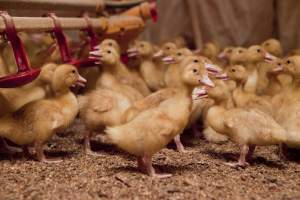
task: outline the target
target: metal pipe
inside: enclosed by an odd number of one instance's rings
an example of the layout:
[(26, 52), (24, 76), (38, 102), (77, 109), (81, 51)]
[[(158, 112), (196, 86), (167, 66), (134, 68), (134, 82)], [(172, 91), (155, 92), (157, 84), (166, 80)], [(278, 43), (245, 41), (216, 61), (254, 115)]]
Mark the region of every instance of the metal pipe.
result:
[(5, 10), (10, 9), (27, 10), (25, 9), (32, 10), (30, 9), (43, 10), (53, 10), (74, 11), (91, 11), (93, 12), (102, 10), (104, 7), (104, 1), (102, 0), (0, 0), (0, 9), (4, 9)]

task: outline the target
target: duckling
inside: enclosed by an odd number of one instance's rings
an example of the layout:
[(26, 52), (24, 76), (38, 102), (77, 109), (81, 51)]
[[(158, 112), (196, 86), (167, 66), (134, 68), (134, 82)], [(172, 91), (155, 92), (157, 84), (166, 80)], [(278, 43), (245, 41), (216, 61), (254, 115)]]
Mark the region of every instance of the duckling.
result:
[[(226, 163), (229, 165), (235, 167), (244, 167), (249, 165), (248, 160), (251, 159), (253, 153), (256, 146), (271, 145), (279, 144), (286, 141), (286, 132), (273, 118), (261, 111), (257, 109), (253, 108), (234, 108), (226, 107), (221, 105), (217, 105), (209, 109), (206, 118), (206, 123), (213, 129), (219, 133), (223, 134), (230, 138), (233, 142), (237, 143), (240, 147), (240, 155), (239, 159), (237, 163)], [(212, 98), (218, 102), (222, 102), (224, 105), (224, 100), (227, 100), (226, 104), (231, 101), (231, 96), (229, 92), (225, 92), (223, 89), (219, 89), (217, 84), (216, 87), (208, 90), (208, 97)], [(213, 90), (219, 90), (216, 92)]]
[(174, 54), (178, 47), (176, 46), (177, 45), (171, 42), (166, 42), (168, 43), (164, 43), (161, 47), (162, 48), (156, 49), (158, 50), (154, 53), (153, 58), (157, 59), (160, 58), (166, 57), (171, 55)]
[[(265, 49), (258, 45), (254, 45), (250, 47), (249, 46), (247, 53), (248, 62), (246, 65), (247, 70), (250, 74), (249, 78), (253, 80), (248, 82), (250, 86), (245, 86), (245, 89), (250, 92), (254, 92), (255, 91), (258, 95), (262, 95), (265, 94), (269, 83), (269, 80), (267, 75), (270, 68), (270, 64), (264, 61), (270, 61), (275, 60), (278, 58), (271, 54), (266, 51)], [(256, 90), (253, 86), (255, 82), (257, 82), (256, 86)]]
[(158, 64), (153, 61), (153, 55), (154, 51), (153, 47), (150, 42), (142, 41), (137, 41), (135, 44), (129, 51), (133, 52), (134, 51), (136, 52), (141, 61), (139, 68), (140, 73), (142, 77), (145, 81), (148, 87), (151, 91), (156, 91), (164, 87), (165, 87), (164, 76), (164, 69), (160, 68), (161, 65), (156, 65)]
[(292, 78), (289, 74), (285, 73), (283, 73), (284, 69), (284, 60), (279, 58), (270, 63), (268, 70), (266, 70), (266, 74), (268, 79), (268, 86), (265, 91), (265, 94), (273, 98), (278, 94), (279, 94), (283, 91), (286, 90), (291, 83), (292, 82)]
[(119, 45), (115, 40), (111, 39), (107, 39), (103, 40), (97, 47), (96, 45), (96, 49), (100, 50), (102, 47), (112, 47), (116, 50), (118, 54), (121, 54), (121, 49)]
[(227, 55), (229, 60), (229, 64), (232, 65), (242, 65), (246, 64), (247, 60), (247, 49), (242, 47), (236, 47), (229, 50), (231, 50), (231, 51), (229, 55)]
[(179, 84), (177, 80), (180, 79), (179, 68), (179, 66), (178, 66), (182, 60), (184, 60), (185, 57), (194, 55), (193, 54), (192, 51), (186, 48), (183, 48), (176, 50), (174, 55), (169, 56), (162, 59), (165, 64), (168, 64), (168, 66), (164, 76), (164, 82), (166, 83), (166, 87), (177, 87), (178, 83)]
[(15, 88), (1, 88), (0, 91), (0, 105), (1, 103), (0, 117), (7, 113), (11, 113), (16, 111), (28, 103), (34, 101), (45, 98), (47, 95), (51, 95), (51, 90), (49, 87), (50, 82), (51, 84), (52, 77), (56, 68), (57, 68), (57, 64), (50, 63), (43, 66), (39, 75), (38, 78), (31, 83), (21, 87)]
[[(284, 108), (285, 103), (287, 105), (293, 102), (298, 100), (300, 97), (297, 92), (297, 78), (294, 76), (297, 75), (297, 66), (296, 68), (299, 58), (299, 56), (290, 56), (292, 57), (287, 57), (287, 58), (276, 62), (281, 62), (283, 66), (283, 69), (276, 77), (277, 84), (272, 84), (275, 86), (277, 85), (277, 92), (272, 98), (272, 103), (275, 108)], [(272, 89), (274, 88), (269, 88)]]
[(93, 91), (83, 96), (79, 97), (79, 117), (83, 122), (85, 126), (84, 143), (84, 153), (91, 155), (99, 155), (91, 150), (90, 139), (96, 132), (101, 134), (106, 126), (114, 126), (122, 124), (123, 120), (122, 116), (129, 107), (133, 105), (134, 99), (122, 91), (113, 90), (105, 88), (101, 88)]
[(272, 38), (271, 38), (267, 40), (262, 43), (261, 46), (269, 53), (277, 57), (281, 58), (283, 55), (283, 49), (281, 44), (279, 40)]
[(98, 64), (101, 64), (103, 71), (102, 69), (102, 74), (98, 79), (97, 81), (96, 88), (101, 87), (101, 85), (105, 83), (103, 83), (102, 75), (108, 73), (114, 76), (119, 82), (127, 85), (130, 86), (135, 89), (144, 96), (146, 96), (151, 93), (145, 82), (140, 78), (131, 73), (121, 61), (120, 59), (120, 55), (115, 48), (111, 47), (101, 47), (100, 49), (95, 51), (91, 52), (91, 55), (99, 60)]
[(182, 36), (178, 36), (174, 38), (169, 41), (172, 42), (179, 48), (186, 48), (187, 46), (187, 40)]
[(221, 63), (222, 68), (223, 67), (229, 64), (229, 59), (234, 48), (235, 47), (230, 46), (229, 47), (225, 47), (218, 55), (219, 56), (217, 56), (220, 61), (221, 59), (220, 65)]
[[(203, 122), (204, 126), (203, 135), (206, 140), (213, 143), (223, 143), (227, 141), (228, 141), (228, 137), (225, 135), (219, 133), (211, 127), (207, 120), (206, 116), (210, 109), (214, 109), (215, 106), (219, 106), (230, 109), (234, 107), (234, 103), (232, 99), (233, 98), (226, 98), (224, 97), (230, 96), (231, 92), (232, 92), (230, 87), (226, 84), (225, 80), (212, 79), (217, 87), (210, 91), (210, 97), (209, 97), (205, 99), (209, 99), (211, 100), (210, 104), (208, 104), (202, 114)], [(215, 98), (210, 98), (212, 96)]]
[[(164, 174), (157, 175), (152, 165), (152, 156), (167, 145), (174, 137), (182, 132), (188, 122), (192, 104), (192, 94), (193, 88), (201, 83), (209, 82), (207, 78), (206, 71), (203, 65), (199, 62), (195, 63), (192, 58), (187, 58), (182, 63), (180, 67), (182, 88), (178, 89), (172, 89), (175, 90), (175, 94), (164, 100), (159, 102), (160, 101), (150, 101), (151, 107), (145, 106), (147, 108), (136, 113), (127, 123), (120, 126), (112, 127), (108, 127), (105, 131), (109, 140), (120, 148), (138, 157), (138, 166), (141, 171), (151, 176), (155, 177), (164, 178), (172, 175)], [(159, 94), (158, 97), (160, 99), (160, 91), (153, 94), (152, 99), (157, 99), (155, 94)], [(172, 90), (170, 89), (163, 89), (166, 90)]]
[(284, 143), (289, 147), (294, 148), (300, 148), (299, 125), (300, 102), (299, 89), (300, 67), (300, 56), (292, 56), (285, 59), (284, 65), (284, 70), (288, 73), (293, 77), (293, 86), (288, 90), (284, 93), (284, 97), (276, 115), (276, 120), (286, 129), (287, 133), (287, 139)]
[[(173, 56), (169, 56), (162, 59), (166, 64), (170, 64), (167, 69), (165, 74), (165, 78), (166, 86), (170, 88), (176, 87), (180, 87), (180, 82), (178, 81), (180, 78), (180, 72), (178, 68), (178, 67), (182, 61), (185, 57), (193, 55), (193, 52), (188, 49), (184, 48), (182, 49), (178, 49)], [(199, 137), (201, 134), (198, 129), (197, 126), (197, 122), (198, 120), (201, 116), (204, 110), (206, 110), (212, 103), (210, 99), (204, 98), (199, 99), (197, 98), (198, 99), (193, 101), (193, 105), (191, 117), (188, 126), (192, 128), (195, 137)], [(219, 70), (208, 58), (201, 56), (197, 56), (199, 57), (195, 57), (195, 59), (199, 59), (199, 61), (203, 63), (206, 68), (207, 69), (214, 72)], [(180, 135), (179, 135), (175, 137), (175, 143), (178, 151), (181, 152), (185, 152), (185, 150), (183, 144), (182, 144), (180, 139)]]
[[(85, 88), (83, 88), (85, 94), (86, 93), (87, 93), (95, 89), (96, 89), (97, 81), (99, 79), (101, 72), (101, 67), (95, 65), (95, 67), (91, 67), (87, 68), (79, 69), (80, 74), (86, 79), (88, 80), (87, 84)], [(119, 54), (121, 54), (121, 50), (120, 47), (116, 41), (112, 39), (104, 39), (99, 45), (94, 48), (98, 50), (101, 48), (106, 47), (111, 47), (115, 49)], [(89, 51), (90, 51), (90, 47), (86, 46), (82, 51), (84, 51), (85, 52), (81, 52), (81, 57), (88, 57)]]
[(69, 65), (60, 65), (54, 72), (51, 84), (51, 87), (54, 93), (52, 98), (39, 100), (29, 103), (13, 114), (8, 114), (0, 118), (0, 137), (7, 139), (18, 145), (28, 145), (33, 144), (36, 151), (38, 160), (44, 162), (56, 162), (59, 160), (50, 160), (45, 157), (43, 150), (43, 144), (47, 141), (57, 132), (63, 130), (69, 126), (75, 118), (78, 112), (78, 103), (75, 95), (68, 89), (75, 84), (82, 86), (86, 81), (78, 73), (76, 67)]
[[(236, 107), (241, 108), (255, 108), (271, 116), (273, 116), (273, 109), (272, 105), (269, 100), (259, 96), (257, 96), (255, 92), (254, 92), (256, 88), (257, 82), (252, 82), (253, 81), (251, 76), (244, 66), (240, 65), (233, 65), (228, 68), (227, 73), (229, 77), (237, 82), (237, 87), (232, 93), (232, 95), (233, 101)], [(250, 87), (249, 81), (251, 81), (251, 86), (251, 87), (255, 88), (251, 91), (247, 91), (245, 88), (246, 86)]]
[(203, 51), (202, 49), (201, 54), (210, 59), (211, 61), (215, 63), (219, 61), (218, 60), (217, 58), (220, 53), (221, 50), (220, 49), (219, 45), (215, 42), (209, 42), (205, 44), (204, 43)]

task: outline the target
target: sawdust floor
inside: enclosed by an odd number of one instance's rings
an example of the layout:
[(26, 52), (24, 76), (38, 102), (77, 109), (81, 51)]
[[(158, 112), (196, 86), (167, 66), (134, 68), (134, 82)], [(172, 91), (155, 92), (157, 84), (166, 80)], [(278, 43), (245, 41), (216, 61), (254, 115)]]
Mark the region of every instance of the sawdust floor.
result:
[(135, 158), (111, 146), (93, 142), (93, 149), (99, 152), (100, 156), (87, 156), (82, 153), (82, 136), (80, 128), (75, 128), (77, 135), (70, 131), (62, 136), (54, 138), (47, 146), (46, 151), (48, 156), (59, 156), (64, 158), (63, 162), (55, 164), (45, 164), (19, 154), (14, 156), (0, 155), (0, 199), (83, 199), (87, 200), (92, 199), (228, 199), (232, 200), (237, 199), (300, 199), (300, 165), (297, 160), (284, 162), (279, 159), (276, 152), (277, 147), (259, 147), (255, 153), (254, 161), (251, 166), (245, 169), (234, 169), (222, 163), (237, 160), (237, 148), (234, 144), (230, 143), (220, 145), (208, 143), (202, 140), (185, 139), (185, 144), (190, 153), (179, 153), (168, 147), (154, 156), (154, 164), (161, 172), (172, 173), (173, 177), (166, 179), (155, 179), (139, 173), (136, 169)]

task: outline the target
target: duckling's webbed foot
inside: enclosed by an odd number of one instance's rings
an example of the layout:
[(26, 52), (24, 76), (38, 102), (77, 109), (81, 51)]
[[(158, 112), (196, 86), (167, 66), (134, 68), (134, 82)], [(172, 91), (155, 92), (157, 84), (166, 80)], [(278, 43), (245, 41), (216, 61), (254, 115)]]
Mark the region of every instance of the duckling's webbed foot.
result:
[(7, 143), (5, 139), (1, 138), (0, 139), (0, 152), (3, 153), (12, 154), (17, 153), (21, 153), (23, 151), (22, 148), (18, 148), (18, 147), (11, 146), (8, 144)]
[(152, 177), (157, 178), (168, 178), (172, 176), (171, 174), (157, 174), (155, 171), (155, 170), (152, 165), (152, 156), (143, 156), (138, 158), (138, 167), (140, 171), (146, 174), (147, 174)]
[(231, 167), (237, 168), (238, 167), (242, 167), (242, 168), (246, 167), (250, 165), (247, 161), (246, 159), (248, 158), (248, 159), (252, 158), (252, 154), (254, 153), (255, 146), (249, 145), (251, 146), (247, 145), (241, 145), (240, 148), (240, 155), (239, 159), (237, 163), (224, 163), (227, 165)]

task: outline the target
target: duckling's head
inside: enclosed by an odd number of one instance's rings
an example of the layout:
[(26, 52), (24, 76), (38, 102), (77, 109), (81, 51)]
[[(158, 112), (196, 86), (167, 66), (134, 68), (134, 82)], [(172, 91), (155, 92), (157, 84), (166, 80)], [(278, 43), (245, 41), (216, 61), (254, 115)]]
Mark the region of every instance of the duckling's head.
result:
[(100, 45), (97, 46), (97, 49), (100, 49), (106, 47), (111, 47), (115, 49), (115, 51), (117, 51), (120, 55), (121, 50), (119, 45), (115, 40), (111, 39), (106, 39), (102, 41)]
[(215, 81), (215, 87), (211, 88), (208, 90), (207, 91), (208, 97), (212, 98), (213, 99), (218, 102), (219, 101), (227, 100), (231, 95), (231, 93), (228, 87), (224, 82), (220, 81)]
[(222, 52), (218, 54), (218, 58), (223, 59), (229, 60), (228, 59), (230, 58), (231, 54), (234, 49), (234, 47), (230, 47), (232, 46), (228, 47), (225, 47)]
[(205, 44), (202, 51), (201, 52), (202, 54), (210, 59), (214, 59), (215, 58), (219, 55), (220, 51), (220, 49), (219, 45), (214, 42), (209, 42)]
[(278, 75), (276, 74), (284, 72), (284, 60), (282, 59), (278, 59), (280, 58), (276, 59), (276, 61), (270, 63), (269, 66), (268, 73), (271, 75)]
[(166, 64), (179, 63), (183, 61), (185, 57), (190, 56), (194, 55), (193, 54), (193, 52), (187, 48), (181, 48), (177, 50), (176, 50), (174, 54), (163, 58), (162, 61)]
[(144, 41), (137, 41), (135, 44), (134, 48), (131, 50), (135, 50), (133, 49), (135, 48), (138, 55), (143, 58), (147, 58), (151, 56), (152, 56), (154, 51), (152, 46), (150, 42)]
[(68, 91), (70, 87), (78, 85), (79, 86), (84, 87), (85, 83), (87, 82), (84, 78), (80, 76), (76, 67), (72, 65), (66, 64), (62, 64), (64, 65), (59, 65), (54, 72), (52, 82), (52, 89), (56, 92), (61, 92)]
[(212, 87), (214, 87), (214, 82), (209, 78), (208, 73), (203, 62), (201, 62), (201, 58), (197, 56), (190, 56), (186, 58), (180, 63), (181, 80), (183, 84), (187, 86), (192, 88), (201, 84), (205, 86)]
[(300, 56), (293, 56), (289, 57), (288, 56), (285, 60), (284, 58), (284, 71), (290, 74), (294, 77), (296, 78), (300, 78)]
[(187, 42), (185, 38), (182, 36), (178, 36), (176, 37), (171, 41), (175, 43), (177, 47), (181, 48), (185, 48), (187, 46)]
[(280, 57), (283, 55), (283, 51), (280, 41), (276, 39), (272, 38), (270, 39), (269, 39), (262, 43), (262, 46), (266, 51), (275, 56)]
[(230, 62), (235, 64), (238, 63), (243, 63), (247, 61), (247, 49), (242, 47), (235, 47), (237, 48), (233, 48), (230, 54), (229, 61), (230, 59)]
[(97, 59), (100, 64), (108, 66), (113, 66), (117, 64), (120, 60), (120, 55), (114, 47), (106, 46), (104, 46), (99, 49), (100, 50), (93, 51), (90, 53), (93, 57), (93, 58)]
[(56, 69), (58, 65), (53, 63), (50, 63), (43, 65), (41, 69), (41, 73), (40, 71), (39, 77), (38, 79), (43, 83), (51, 83), (54, 73), (54, 72)]
[(228, 67), (226, 72), (228, 77), (233, 80), (242, 82), (246, 81), (247, 77), (248, 77), (248, 73), (246, 69), (243, 65), (232, 65)]
[(166, 56), (170, 56), (170, 55), (174, 54), (177, 49), (177, 48), (176, 44), (171, 42), (166, 42), (168, 43), (164, 43), (161, 47), (153, 56), (155, 58), (161, 58)]
[(252, 45), (254, 46), (250, 46), (247, 50), (247, 58), (249, 62), (254, 63), (260, 62), (264, 60), (266, 53), (266, 52), (261, 46), (257, 45)]

